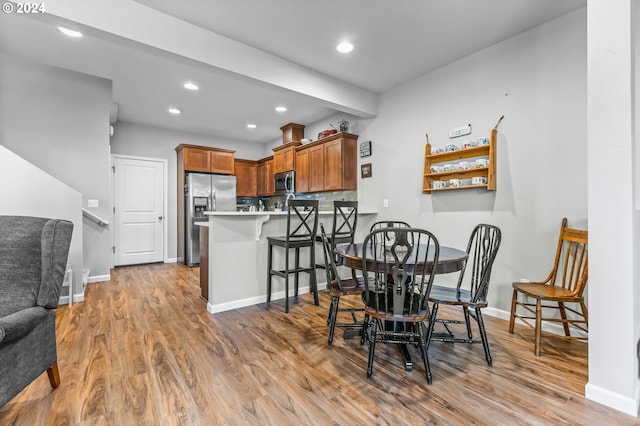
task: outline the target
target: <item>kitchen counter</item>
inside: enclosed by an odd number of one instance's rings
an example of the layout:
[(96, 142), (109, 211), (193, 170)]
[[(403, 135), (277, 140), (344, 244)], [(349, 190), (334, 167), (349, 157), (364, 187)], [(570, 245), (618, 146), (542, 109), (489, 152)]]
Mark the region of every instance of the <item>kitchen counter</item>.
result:
[[(208, 217), (208, 246), (209, 250), (208, 269), (208, 296), (207, 309), (211, 314), (266, 302), (267, 260), (267, 236), (286, 235), (287, 212), (277, 211), (251, 212), (205, 212)], [(358, 212), (358, 221), (356, 233), (356, 240), (363, 240), (377, 216), (377, 211), (364, 209)], [(284, 279), (273, 278), (272, 300), (284, 298)], [(320, 223), (323, 223), (327, 232), (331, 230), (334, 211), (320, 211), (319, 216)], [(299, 288), (301, 294), (309, 291), (308, 274), (301, 274)], [(275, 250), (274, 255), (274, 265), (284, 265), (283, 250)], [(323, 270), (318, 270), (318, 289), (324, 289), (325, 278)], [(324, 259), (319, 242), (316, 246), (316, 255), (317, 263), (323, 263)]]

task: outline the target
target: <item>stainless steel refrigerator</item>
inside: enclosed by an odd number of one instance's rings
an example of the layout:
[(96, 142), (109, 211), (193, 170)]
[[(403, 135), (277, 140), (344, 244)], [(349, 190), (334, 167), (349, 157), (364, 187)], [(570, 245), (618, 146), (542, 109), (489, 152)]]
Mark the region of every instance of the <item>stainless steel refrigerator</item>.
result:
[(197, 222), (207, 221), (208, 217), (204, 215), (204, 211), (236, 211), (236, 176), (199, 173), (186, 173), (184, 190), (185, 214), (184, 234), (185, 238), (185, 264), (189, 266), (200, 265), (200, 248), (199, 243), (200, 227)]

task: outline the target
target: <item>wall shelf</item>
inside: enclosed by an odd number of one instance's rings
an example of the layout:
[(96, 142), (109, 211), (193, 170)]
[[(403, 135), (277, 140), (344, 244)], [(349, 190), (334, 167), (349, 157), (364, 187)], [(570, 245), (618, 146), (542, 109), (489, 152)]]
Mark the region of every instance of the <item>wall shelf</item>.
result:
[[(434, 154), (431, 153), (431, 145), (426, 143), (425, 152), (423, 183), (423, 193), (428, 193), (452, 190), (475, 188), (484, 188), (491, 191), (496, 191), (497, 129), (492, 129), (490, 138), (487, 144), (469, 148), (461, 149)], [(478, 159), (479, 158), (485, 158), (489, 161), (486, 167), (471, 167), (464, 169), (458, 169), (441, 172), (432, 172), (432, 166), (450, 163), (455, 166), (461, 161)], [(462, 181), (460, 186), (433, 187), (433, 182), (445, 182), (447, 185), (451, 179), (457, 179)], [(486, 178), (486, 183), (480, 184), (471, 184), (470, 180), (476, 177), (482, 177)]]

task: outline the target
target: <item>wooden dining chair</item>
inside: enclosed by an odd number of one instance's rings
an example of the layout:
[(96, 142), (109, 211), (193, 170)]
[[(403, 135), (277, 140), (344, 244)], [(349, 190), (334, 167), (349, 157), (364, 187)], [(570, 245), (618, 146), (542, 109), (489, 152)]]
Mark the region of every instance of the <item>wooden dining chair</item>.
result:
[[(539, 357), (541, 347), (542, 325), (543, 321), (563, 324), (564, 335), (553, 334), (554, 337), (567, 339), (588, 340), (588, 312), (583, 296), (588, 278), (588, 231), (569, 228), (567, 224), (567, 219), (563, 218), (560, 231), (554, 263), (551, 271), (544, 281), (536, 282), (514, 282), (509, 327), (509, 333), (513, 333), (516, 317), (535, 331), (535, 355)], [(579, 304), (580, 311), (570, 308), (566, 303)], [(570, 328), (585, 335), (571, 335)], [(522, 307), (523, 313), (518, 313), (518, 307)], [(556, 315), (548, 315), (549, 309)], [(567, 310), (572, 314), (571, 319), (567, 314)], [(524, 298), (519, 299), (520, 293)], [(531, 299), (536, 301), (532, 304)]]
[[(492, 268), (501, 242), (501, 230), (494, 225), (480, 224), (473, 229), (468, 242), (467, 249), (468, 257), (464, 267), (460, 273), (456, 287), (449, 287), (437, 285), (433, 285), (429, 298), (432, 303), (432, 316), (435, 320), (430, 322), (428, 335), (429, 339), (428, 346), (431, 341), (438, 341), (450, 343), (482, 343), (488, 365), (493, 365), (482, 315), (482, 309), (488, 307), (487, 298)], [(440, 305), (460, 306), (465, 320), (438, 318), (438, 309)], [(452, 324), (466, 324), (466, 337), (456, 337), (449, 325)], [(470, 319), (473, 318), (477, 324), (481, 340), (474, 339)], [(435, 325), (439, 323), (443, 326), (447, 332), (434, 334)]]
[[(295, 296), (298, 296), (299, 278), (299, 273), (303, 272), (309, 274), (310, 289), (313, 293), (315, 305), (319, 305), (315, 268), (315, 241), (318, 224), (318, 200), (289, 200), (286, 230), (286, 236), (267, 236), (268, 245), (267, 264), (268, 268), (267, 287), (267, 303), (271, 301), (272, 279), (273, 274), (285, 279), (285, 312), (289, 312), (289, 276), (294, 273)], [(273, 246), (284, 247), (284, 269), (274, 269), (273, 260)], [(309, 248), (309, 266), (300, 266), (300, 248)], [(290, 249), (294, 249), (294, 267), (290, 265)]]
[[(372, 377), (376, 343), (389, 343), (407, 345), (416, 345), (420, 348), (428, 384), (432, 383), (427, 351), (427, 331), (424, 322), (429, 316), (428, 300), (439, 256), (440, 246), (435, 236), (427, 230), (409, 228), (384, 228), (373, 231), (365, 239), (363, 245), (363, 273), (366, 284), (363, 295), (365, 304), (364, 333), (369, 349), (367, 372), (368, 380)], [(394, 232), (393, 240), (389, 238), (389, 232)]]
[[(358, 335), (362, 335), (363, 322), (358, 320), (356, 316), (356, 312), (363, 312), (365, 308), (340, 308), (339, 305), (341, 297), (346, 296), (356, 296), (360, 297), (364, 289), (364, 280), (362, 277), (340, 278), (335, 261), (334, 250), (325, 231), (323, 224), (320, 224), (324, 258), (327, 281), (327, 289), (331, 298), (327, 322), (329, 328), (328, 345), (332, 344), (336, 327), (346, 328), (348, 330), (358, 330)], [(348, 312), (351, 317), (351, 322), (337, 322), (339, 312)]]

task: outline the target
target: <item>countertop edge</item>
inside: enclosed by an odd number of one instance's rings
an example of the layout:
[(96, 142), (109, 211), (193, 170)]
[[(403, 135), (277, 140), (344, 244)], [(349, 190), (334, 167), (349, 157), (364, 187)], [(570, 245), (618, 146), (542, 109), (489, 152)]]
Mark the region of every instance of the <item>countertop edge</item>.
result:
[[(253, 212), (222, 211), (216, 212), (208, 211), (203, 214), (209, 216), (238, 216), (242, 217), (259, 216), (272, 215), (281, 216), (285, 216), (289, 213), (286, 211), (275, 211)], [(374, 210), (359, 210), (358, 213), (360, 215), (365, 215), (378, 214), (378, 212)], [(333, 209), (328, 211), (319, 211), (319, 215), (333, 215)]]

